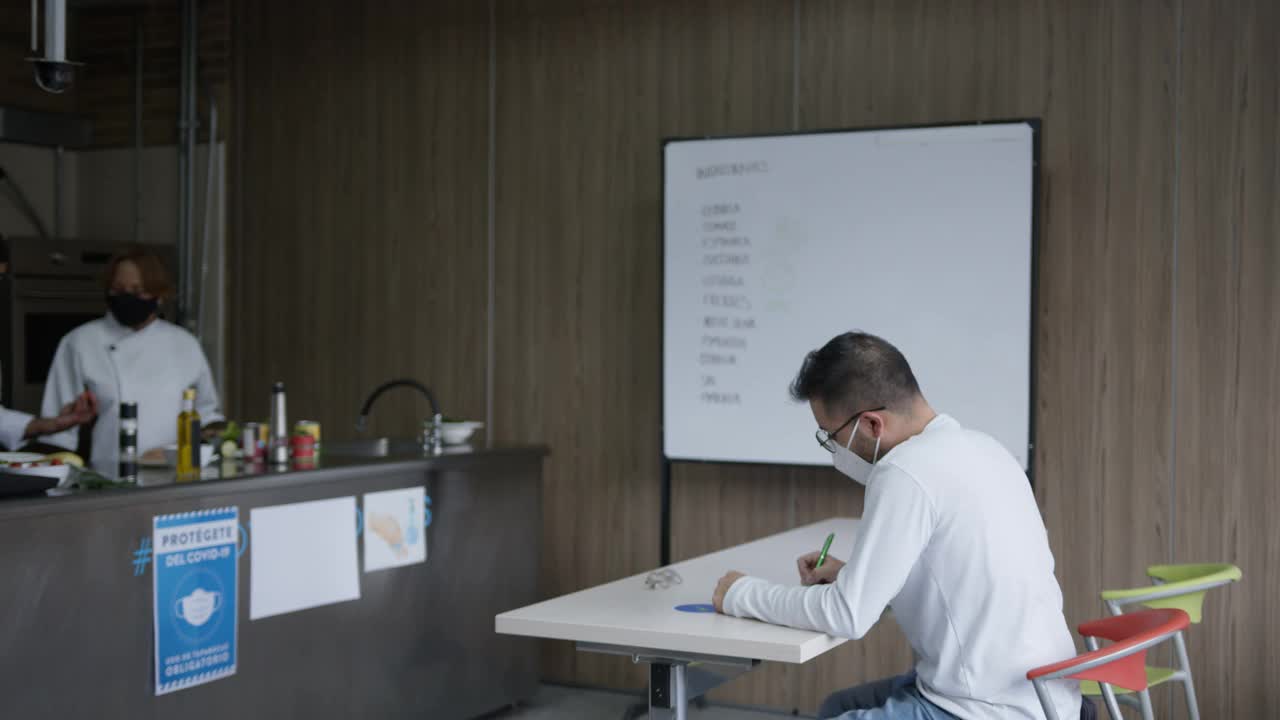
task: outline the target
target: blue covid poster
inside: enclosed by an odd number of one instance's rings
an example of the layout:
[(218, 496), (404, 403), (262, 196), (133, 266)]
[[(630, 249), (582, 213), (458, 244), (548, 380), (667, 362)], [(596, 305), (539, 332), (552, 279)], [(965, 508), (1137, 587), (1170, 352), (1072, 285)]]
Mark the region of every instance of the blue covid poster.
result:
[(232, 507), (153, 517), (154, 579), (153, 583), (155, 655), (155, 693), (160, 695), (198, 685), (232, 675), (236, 672), (238, 572), (237, 552), (238, 532), (238, 508)]

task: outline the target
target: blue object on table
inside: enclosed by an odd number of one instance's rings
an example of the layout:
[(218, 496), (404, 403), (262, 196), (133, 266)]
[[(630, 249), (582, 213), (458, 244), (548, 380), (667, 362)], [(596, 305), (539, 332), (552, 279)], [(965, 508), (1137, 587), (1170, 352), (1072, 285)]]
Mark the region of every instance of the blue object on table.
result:
[(675, 610), (682, 612), (695, 613), (715, 613), (715, 607), (711, 604), (685, 604), (681, 605), (675, 606)]

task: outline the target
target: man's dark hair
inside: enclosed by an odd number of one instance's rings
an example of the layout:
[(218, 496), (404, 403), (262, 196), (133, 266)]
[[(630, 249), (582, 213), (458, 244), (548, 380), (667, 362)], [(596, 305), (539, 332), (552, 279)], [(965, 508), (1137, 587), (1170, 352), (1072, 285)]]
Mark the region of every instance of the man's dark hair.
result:
[(848, 332), (837, 336), (820, 348), (807, 354), (800, 370), (790, 387), (791, 396), (800, 402), (818, 398), (826, 408), (851, 414), (873, 408), (884, 407), (894, 410), (906, 410), (920, 391), (918, 383), (905, 357), (895, 346), (877, 336), (861, 332)]

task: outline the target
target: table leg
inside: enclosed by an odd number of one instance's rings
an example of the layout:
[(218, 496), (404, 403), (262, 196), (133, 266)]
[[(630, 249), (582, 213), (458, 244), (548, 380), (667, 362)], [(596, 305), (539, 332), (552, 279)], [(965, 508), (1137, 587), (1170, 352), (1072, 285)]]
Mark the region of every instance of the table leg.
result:
[(648, 704), (650, 720), (687, 720), (689, 702), (703, 696), (708, 690), (718, 687), (758, 666), (761, 661), (744, 658), (734, 658), (683, 652), (664, 652), (647, 649), (580, 642), (577, 646), (579, 651), (629, 656), (635, 662), (649, 664), (649, 693)]
[(651, 661), (650, 667), (649, 696), (649, 720), (686, 720), (688, 705), (687, 666), (683, 663), (675, 662)]

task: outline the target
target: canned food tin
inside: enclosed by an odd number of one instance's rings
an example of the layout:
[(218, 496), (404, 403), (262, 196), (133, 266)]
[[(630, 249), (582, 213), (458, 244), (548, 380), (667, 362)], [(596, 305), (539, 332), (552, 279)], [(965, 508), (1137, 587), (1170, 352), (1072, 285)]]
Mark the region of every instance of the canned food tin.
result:
[(261, 424), (256, 422), (248, 422), (243, 425), (241, 435), (241, 447), (243, 459), (247, 462), (251, 462), (262, 458), (265, 449), (261, 439)]
[(318, 452), (321, 448), (321, 426), (319, 422), (306, 420), (301, 420), (296, 423), (294, 429), (295, 433), (308, 435), (313, 438), (314, 444), (314, 449)]
[(303, 459), (314, 458), (316, 445), (312, 436), (307, 434), (297, 434), (290, 438), (291, 454), (294, 459)]

